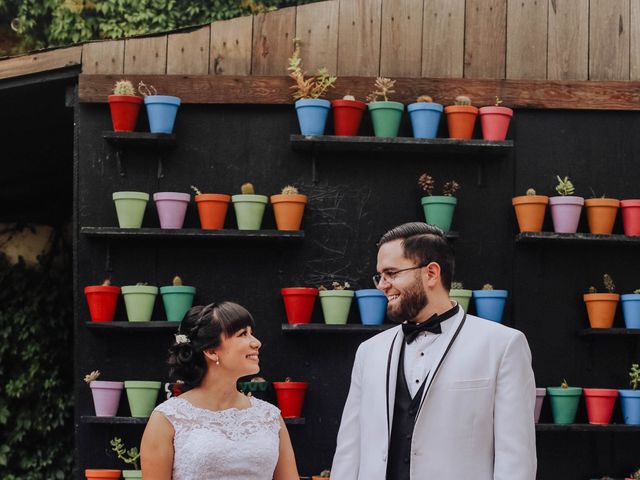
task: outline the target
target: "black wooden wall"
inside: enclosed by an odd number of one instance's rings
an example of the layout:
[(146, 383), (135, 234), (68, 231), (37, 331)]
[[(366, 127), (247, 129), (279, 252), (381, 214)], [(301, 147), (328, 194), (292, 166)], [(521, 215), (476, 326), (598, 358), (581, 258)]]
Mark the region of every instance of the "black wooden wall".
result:
[[(522, 330), (529, 339), (538, 386), (558, 385), (564, 377), (574, 386), (625, 388), (630, 361), (640, 359), (637, 341), (620, 338), (586, 339), (577, 336), (577, 330), (588, 326), (581, 294), (606, 272), (612, 275), (621, 294), (640, 287), (638, 249), (613, 246), (527, 246), (513, 243), (517, 229), (510, 198), (532, 186), (541, 194), (553, 194), (555, 174), (570, 175), (579, 194), (589, 197), (589, 188), (616, 198), (640, 198), (640, 139), (635, 133), (640, 125), (640, 114), (629, 112), (555, 111), (517, 110), (509, 135), (516, 143), (512, 152), (502, 157), (392, 153), (319, 153), (313, 178), (311, 154), (292, 151), (288, 135), (299, 132), (293, 106), (181, 106), (176, 125), (178, 146), (164, 155), (164, 179), (156, 176), (156, 152), (124, 152), (125, 177), (118, 174), (114, 151), (101, 139), (101, 131), (111, 129), (107, 105), (80, 104), (78, 109), (75, 207), (76, 219), (76, 438), (78, 478), (86, 467), (122, 467), (111, 452), (107, 441), (117, 434), (133, 445), (139, 442), (143, 426), (83, 424), (79, 417), (93, 414), (91, 395), (81, 376), (99, 368), (105, 380), (146, 379), (167, 380), (166, 351), (171, 335), (166, 332), (101, 333), (85, 328), (88, 312), (82, 289), (85, 285), (99, 284), (107, 274), (117, 286), (141, 282), (166, 286), (177, 272), (198, 289), (196, 304), (229, 299), (247, 306), (257, 321), (257, 335), (262, 341), (262, 376), (273, 382), (289, 377), (310, 382), (303, 413), (307, 424), (289, 426), (301, 475), (310, 475), (330, 467), (355, 350), (366, 334), (282, 334), (281, 324), (286, 321), (279, 289), (286, 286), (315, 286), (335, 280), (349, 280), (355, 288), (370, 288), (370, 277), (375, 271), (376, 239), (389, 228), (406, 221), (423, 220), (415, 179), (426, 170), (440, 183), (453, 178), (462, 183), (453, 229), (461, 235), (455, 242), (457, 267), (455, 278), (474, 290), (487, 282), (510, 291), (504, 324)], [(192, 183), (205, 192), (236, 193), (244, 181), (254, 182), (257, 193), (272, 194), (291, 182), (310, 198), (303, 223), (306, 238), (301, 243), (279, 244), (172, 241), (137, 242), (93, 240), (79, 233), (80, 226), (118, 226), (111, 192), (122, 190), (188, 192)], [(581, 479), (608, 474), (620, 477), (639, 465), (639, 433), (582, 432), (538, 432), (539, 479)], [(155, 206), (150, 201), (142, 226), (159, 227)], [(196, 207), (192, 201), (184, 226), (199, 227)], [(262, 228), (276, 228), (270, 205)], [(552, 422), (548, 399), (543, 409), (541, 422)], [(164, 319), (164, 310), (158, 297), (153, 318)], [(484, 164), (484, 184), (477, 185), (478, 161)], [(120, 300), (115, 320), (126, 320), (124, 303)], [(225, 228), (235, 228), (235, 217), (230, 206)], [(360, 133), (371, 135), (371, 124), (366, 118)], [(349, 322), (360, 322), (354, 302)], [(119, 414), (129, 414), (124, 392)], [(318, 302), (313, 322), (323, 322)], [(406, 118), (400, 135), (411, 135)], [(577, 422), (587, 423), (582, 404)], [(138, 130), (147, 130), (146, 118), (141, 117)], [(549, 211), (544, 230), (552, 231)], [(613, 421), (622, 423), (618, 405)], [(620, 311), (615, 325), (623, 326)], [(579, 230), (586, 231), (586, 218)], [(622, 232), (619, 220), (615, 232)]]

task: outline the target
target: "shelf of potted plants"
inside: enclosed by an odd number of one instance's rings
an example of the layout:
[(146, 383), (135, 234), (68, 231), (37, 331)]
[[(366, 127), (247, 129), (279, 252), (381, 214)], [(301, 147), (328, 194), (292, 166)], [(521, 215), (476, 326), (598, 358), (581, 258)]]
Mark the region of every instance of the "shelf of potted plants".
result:
[(369, 325), (359, 324), (347, 324), (341, 325), (314, 323), (310, 323), (306, 324), (282, 324), (281, 328), (283, 333), (359, 333), (378, 333), (398, 325), (392, 324)]
[(550, 243), (558, 245), (572, 245), (579, 244), (587, 246), (606, 246), (611, 245), (637, 247), (640, 243), (640, 236), (630, 236), (619, 234), (603, 235), (605, 234), (573, 233), (537, 232), (524, 232), (516, 235), (515, 242), (521, 244), (545, 244)]
[(543, 432), (613, 432), (640, 432), (640, 425), (614, 424), (601, 425), (593, 424), (565, 424), (543, 423), (538, 423), (536, 426), (536, 431)]
[(150, 321), (140, 321), (136, 322), (124, 321), (96, 322), (84, 322), (87, 328), (100, 332), (114, 332), (126, 330), (131, 331), (145, 332), (154, 331), (168, 331), (175, 332), (179, 326), (180, 322), (173, 321), (154, 320)]
[(640, 328), (586, 328), (578, 331), (578, 336), (612, 336), (616, 337), (627, 336), (640, 336)]
[(304, 239), (304, 231), (252, 230), (238, 230), (234, 229), (214, 230), (191, 229), (187, 228), (180, 229), (140, 228), (134, 229), (128, 228), (81, 226), (81, 234), (97, 238), (125, 240), (196, 240), (219, 241), (249, 241), (253, 242), (292, 241), (299, 241)]
[[(123, 425), (146, 425), (148, 418), (146, 417), (123, 417), (113, 416), (109, 417), (103, 416), (80, 416), (80, 423), (84, 424)], [(301, 417), (297, 417), (295, 418), (284, 418), (285, 424), (292, 425), (305, 425), (305, 418)]]

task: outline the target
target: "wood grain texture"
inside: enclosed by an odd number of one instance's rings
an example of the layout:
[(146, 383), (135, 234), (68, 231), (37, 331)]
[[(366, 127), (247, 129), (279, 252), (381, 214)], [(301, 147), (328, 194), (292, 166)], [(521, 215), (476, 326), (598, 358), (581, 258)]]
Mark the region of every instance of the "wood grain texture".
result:
[(640, 0), (631, 0), (630, 11), (630, 80), (640, 80)]
[(161, 74), (166, 73), (167, 55), (167, 36), (135, 38), (125, 40), (125, 53), (124, 74)]
[(210, 26), (208, 25), (191, 32), (169, 34), (167, 44), (167, 74), (206, 74), (209, 72)]
[(507, 35), (506, 78), (513, 79), (545, 79), (547, 75), (547, 38), (548, 16), (548, 0), (508, 0), (507, 11)]
[(51, 70), (77, 65), (81, 65), (82, 57), (82, 46), (72, 47), (14, 57), (7, 58), (1, 61), (0, 75), (0, 79), (8, 78)]
[(381, 76), (394, 77), (398, 76), (409, 77), (417, 77), (421, 76), (422, 42), (423, 0), (383, 0), (382, 7), (381, 38), (380, 72)]
[(123, 39), (116, 41), (106, 41), (92, 42), (84, 44), (82, 48), (82, 72), (90, 74), (116, 74), (123, 73), (124, 69), (124, 51), (125, 43)]
[(351, 75), (376, 76), (380, 73), (380, 54), (381, 16), (382, 0), (339, 0), (338, 63), (338, 76)]
[(629, 0), (590, 0), (589, 27), (589, 79), (596, 80), (629, 80), (629, 24), (630, 4)]
[(281, 75), (286, 72), (287, 60), (293, 50), (293, 41), (296, 33), (295, 28), (296, 6), (262, 14), (254, 16), (253, 28), (252, 75)]
[[(561, 81), (527, 80), (457, 79), (397, 78), (395, 100), (408, 104), (421, 94), (427, 91), (445, 105), (451, 104), (456, 96), (464, 93), (472, 97), (476, 105), (492, 105), (496, 95), (503, 99), (505, 105), (516, 108), (579, 109), (610, 110), (640, 110), (640, 82), (610, 81)], [(141, 79), (154, 85), (161, 91), (170, 91), (181, 98), (184, 104), (292, 104), (290, 93), (291, 80), (285, 76), (225, 76), (203, 75), (197, 76), (175, 75), (128, 75), (129, 79), (136, 84)], [(83, 75), (79, 78), (79, 100), (88, 103), (106, 103), (105, 93), (119, 77), (115, 75)], [(358, 98), (364, 98), (371, 88), (375, 77), (340, 77), (334, 90), (328, 95), (329, 99), (339, 98), (347, 89)]]
[(311, 74), (316, 72), (319, 68), (326, 67), (330, 73), (337, 73), (338, 27), (338, 19), (339, 5), (338, 0), (331, 0), (297, 7), (296, 20), (296, 35), (301, 41), (301, 54), (304, 69)]
[(465, 12), (465, 0), (425, 0), (423, 22), (422, 77), (446, 77), (459, 78), (463, 76), (464, 68), (464, 34)]
[(589, 0), (549, 0), (547, 78), (551, 80), (586, 80), (588, 76), (589, 35), (588, 31), (589, 7)]
[(506, 0), (466, 0), (464, 78), (504, 78), (505, 74), (506, 28)]
[(211, 24), (211, 39), (209, 71), (211, 74), (222, 75), (247, 75), (251, 74), (252, 39), (253, 35), (253, 16), (246, 16), (228, 20), (215, 22)]

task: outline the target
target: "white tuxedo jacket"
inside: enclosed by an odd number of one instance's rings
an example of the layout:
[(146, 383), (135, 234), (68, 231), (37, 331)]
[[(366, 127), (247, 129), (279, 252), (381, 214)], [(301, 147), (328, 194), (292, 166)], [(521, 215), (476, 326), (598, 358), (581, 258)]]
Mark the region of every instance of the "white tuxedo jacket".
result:
[[(434, 363), (426, 380), (422, 403), (416, 418), (411, 448), (410, 480), (458, 480), (463, 477), (478, 480), (534, 480), (536, 473), (535, 425), (534, 420), (535, 384), (529, 347), (525, 337), (521, 332), (481, 318), (465, 315), (461, 308), (453, 318), (452, 326), (438, 343)], [(337, 446), (331, 471), (331, 480), (385, 480), (400, 351), (404, 336), (399, 325), (377, 335), (361, 344), (356, 353), (349, 393), (345, 405), (337, 440)]]

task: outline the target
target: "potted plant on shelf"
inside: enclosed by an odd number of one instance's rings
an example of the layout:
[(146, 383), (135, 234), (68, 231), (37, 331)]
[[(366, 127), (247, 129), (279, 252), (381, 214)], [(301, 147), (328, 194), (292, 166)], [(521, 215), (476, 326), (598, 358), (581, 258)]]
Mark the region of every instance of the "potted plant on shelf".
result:
[(92, 322), (109, 322), (113, 321), (117, 304), (118, 297), (120, 293), (120, 287), (112, 286), (109, 279), (105, 279), (101, 285), (87, 286), (83, 289), (86, 297)]
[(118, 192), (113, 192), (112, 196), (115, 206), (118, 220), (119, 228), (140, 228), (142, 224), (143, 219), (147, 203), (149, 199), (149, 194), (144, 192), (128, 191), (122, 191)]
[(543, 224), (546, 207), (549, 201), (549, 197), (542, 195), (537, 195), (533, 188), (528, 188), (525, 196), (517, 196), (512, 198), (512, 204), (514, 207), (520, 232), (541, 232)]
[(495, 290), (492, 285), (487, 283), (483, 286), (481, 290), (474, 290), (473, 295), (474, 303), (477, 316), (489, 320), (499, 323), (501, 323), (508, 294), (508, 290)]
[(594, 388), (584, 388), (583, 391), (585, 398), (586, 407), (589, 424), (605, 425), (609, 424), (618, 392), (618, 389)]
[(289, 376), (282, 382), (273, 382), (273, 386), (276, 392), (277, 403), (283, 418), (297, 418), (301, 417), (301, 413), (304, 401), (305, 394), (308, 387), (308, 382), (293, 382)]
[(261, 226), (266, 204), (268, 203), (268, 197), (264, 195), (259, 195), (255, 194), (253, 184), (246, 182), (241, 187), (241, 194), (233, 195), (232, 200), (239, 230), (259, 230)]
[(311, 287), (287, 287), (281, 289), (281, 294), (284, 302), (287, 320), (289, 324), (306, 324), (310, 322), (316, 298), (318, 295), (318, 289)]
[(333, 281), (330, 290), (323, 286), (318, 287), (319, 295), (325, 323), (333, 325), (343, 325), (347, 323), (348, 316), (354, 294), (348, 281), (343, 283)]
[(636, 289), (630, 294), (624, 294), (620, 297), (623, 313), (624, 320), (626, 328), (633, 329), (640, 329), (640, 289)]
[(640, 363), (633, 363), (629, 372), (629, 384), (632, 389), (623, 389), (619, 390), (622, 411), (625, 424), (634, 425), (640, 425)]
[(513, 116), (513, 109), (506, 107), (500, 105), (504, 102), (497, 97), (494, 106), (480, 107), (479, 112), (482, 132), (484, 140), (504, 141), (509, 127), (510, 122)]
[(574, 423), (580, 398), (582, 393), (582, 388), (578, 387), (570, 387), (565, 379), (559, 387), (546, 387), (550, 398), (553, 417), (555, 424), (569, 424)]
[(629, 475), (631, 476), (624, 479), (626, 480), (640, 480), (640, 469), (639, 469)]
[(623, 230), (625, 235), (632, 236), (636, 236), (640, 235), (640, 199), (627, 199), (620, 202), (622, 209)]
[(614, 293), (615, 289), (615, 285), (611, 276), (605, 273), (603, 276), (603, 283), (607, 293), (598, 293), (594, 286), (589, 287), (588, 293), (584, 294), (583, 297), (587, 310), (589, 322), (592, 328), (611, 328), (613, 324), (615, 313), (620, 296), (619, 294)]
[(575, 191), (573, 184), (567, 176), (563, 178), (556, 176), (558, 183), (555, 189), (559, 196), (553, 196), (548, 199), (550, 204), (554, 229), (555, 233), (576, 233), (577, 231), (581, 211), (585, 198), (573, 195)]
[(471, 99), (467, 96), (462, 95), (455, 98), (454, 105), (443, 108), (447, 118), (449, 134), (449, 138), (466, 139), (472, 139), (475, 124), (478, 113), (478, 108), (471, 105)]
[(384, 323), (388, 300), (384, 293), (379, 290), (374, 288), (375, 289), (364, 289), (356, 290), (355, 294), (362, 324), (367, 325), (379, 325)]
[(464, 289), (463, 283), (454, 281), (451, 284), (451, 288), (449, 292), (449, 296), (450, 300), (454, 301), (459, 304), (462, 309), (468, 313), (469, 303), (473, 293), (472, 290)]
[(84, 380), (90, 387), (92, 394), (96, 416), (112, 417), (116, 415), (118, 408), (122, 391), (124, 386), (123, 382), (113, 381), (99, 381), (100, 371), (97, 370), (85, 375)]
[(121, 478), (122, 471), (113, 469), (85, 469), (85, 476), (86, 480), (98, 480), (117, 479)]
[(287, 185), (281, 190), (281, 194), (273, 195), (270, 198), (273, 207), (277, 228), (279, 230), (295, 231), (300, 229), (305, 206), (308, 200), (307, 196), (299, 193), (297, 188), (291, 185)]
[(191, 308), (196, 291), (195, 287), (183, 285), (181, 277), (177, 275), (172, 279), (172, 285), (160, 287), (160, 292), (168, 321), (181, 322), (187, 311)]
[(312, 480), (329, 479), (330, 477), (330, 470), (324, 470), (318, 475), (314, 475), (312, 476)]
[(125, 303), (128, 320), (130, 322), (146, 322), (151, 320), (156, 297), (158, 293), (158, 287), (148, 285), (145, 283), (140, 282), (135, 285), (124, 286), (121, 288)]
[(606, 198), (604, 194), (602, 197), (597, 197), (592, 189), (593, 197), (585, 200), (584, 203), (586, 209), (588, 225), (590, 233), (595, 234), (604, 234), (609, 235), (612, 233), (620, 202), (619, 200), (611, 198)]
[(238, 386), (240, 391), (246, 395), (251, 396), (258, 392), (265, 392), (269, 384), (264, 378), (255, 376), (248, 381), (242, 382), (238, 382)]
[(181, 229), (183, 226), (187, 207), (191, 199), (190, 193), (174, 192), (158, 192), (153, 194), (153, 198), (155, 202), (160, 222), (160, 228), (165, 229)]
[(544, 398), (546, 394), (546, 388), (536, 388), (536, 397), (534, 411), (534, 420), (536, 424), (539, 423), (539, 420)]
[(195, 186), (191, 185), (190, 187), (195, 193), (194, 199), (196, 203), (198, 210), (201, 228), (205, 230), (216, 230), (223, 229), (227, 211), (231, 199), (231, 195), (210, 193), (205, 195)]
[[(377, 77), (374, 86), (374, 90), (367, 96), (368, 108), (370, 112), (373, 125), (374, 133), (375, 137), (396, 137), (398, 133), (404, 107), (402, 103), (389, 100), (390, 95), (396, 91), (393, 88), (395, 84), (395, 80), (383, 77)], [(378, 97), (382, 97), (384, 101), (378, 101)]]
[(288, 60), (288, 76), (293, 79), (295, 83), (291, 88), (294, 92), (293, 97), (295, 101), (295, 106), (302, 135), (323, 135), (326, 127), (326, 121), (331, 104), (328, 100), (320, 98), (324, 96), (329, 88), (333, 88), (337, 77), (329, 74), (326, 68), (319, 69), (316, 77), (305, 78), (305, 73), (302, 69), (300, 54), (300, 39), (294, 39), (294, 52)]
[(407, 108), (410, 118), (413, 132), (415, 138), (424, 138), (431, 139), (436, 138), (441, 117), (443, 110), (443, 105), (433, 102), (432, 96), (424, 95), (417, 97), (416, 102), (408, 105)]
[(178, 108), (181, 104), (181, 100), (178, 96), (158, 95), (157, 91), (153, 85), (146, 85), (141, 81), (138, 85), (138, 92), (143, 95), (149, 122), (150, 133), (171, 134), (173, 131)]
[(124, 478), (137, 478), (142, 479), (142, 472), (140, 469), (139, 462), (140, 454), (138, 448), (133, 447), (128, 450), (126, 448), (119, 437), (114, 437), (110, 442), (112, 449), (116, 454), (118, 458), (126, 464), (134, 466), (134, 470), (123, 470), (122, 473)]
[(127, 395), (128, 402), (132, 417), (149, 417), (155, 407), (158, 395), (161, 385), (160, 381), (125, 380), (124, 385)]
[(363, 113), (367, 106), (364, 102), (356, 100), (354, 96), (350, 95), (346, 95), (341, 99), (331, 101), (331, 106), (333, 113), (335, 135), (340, 136), (357, 136)]
[(117, 132), (131, 132), (135, 130), (141, 103), (143, 99), (135, 94), (134, 87), (131, 81), (123, 79), (115, 82), (113, 94), (108, 96), (113, 128)]
[(454, 211), (457, 204), (457, 199), (454, 195), (460, 188), (460, 184), (454, 180), (445, 183), (442, 190), (443, 195), (433, 195), (433, 191), (435, 186), (435, 181), (429, 174), (423, 173), (418, 179), (418, 186), (427, 195), (421, 198), (421, 204), (423, 208), (426, 223), (437, 226), (446, 233), (450, 230)]

